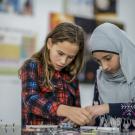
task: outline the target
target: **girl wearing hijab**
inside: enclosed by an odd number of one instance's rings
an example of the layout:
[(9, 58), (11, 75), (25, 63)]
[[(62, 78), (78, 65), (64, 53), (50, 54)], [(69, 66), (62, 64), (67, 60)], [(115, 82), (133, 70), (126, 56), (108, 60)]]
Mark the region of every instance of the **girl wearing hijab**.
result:
[(94, 58), (100, 65), (100, 67), (97, 71), (97, 75), (96, 80), (94, 92), (93, 106), (89, 106), (85, 108), (90, 112), (92, 117), (98, 119), (99, 121), (99, 126), (117, 127), (122, 129), (126, 129), (135, 128), (135, 62), (133, 62), (133, 59), (135, 55), (135, 46), (128, 37), (124, 31), (123, 31), (113, 24), (109, 23), (103, 23), (95, 29), (90, 39), (90, 45), (89, 50), (91, 51)]

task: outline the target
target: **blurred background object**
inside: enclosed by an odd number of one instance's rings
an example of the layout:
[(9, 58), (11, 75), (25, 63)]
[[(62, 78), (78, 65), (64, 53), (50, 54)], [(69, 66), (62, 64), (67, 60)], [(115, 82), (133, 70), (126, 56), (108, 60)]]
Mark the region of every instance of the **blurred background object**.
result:
[(0, 11), (8, 14), (17, 14), (28, 15), (32, 15), (33, 13), (33, 0), (0, 0)]

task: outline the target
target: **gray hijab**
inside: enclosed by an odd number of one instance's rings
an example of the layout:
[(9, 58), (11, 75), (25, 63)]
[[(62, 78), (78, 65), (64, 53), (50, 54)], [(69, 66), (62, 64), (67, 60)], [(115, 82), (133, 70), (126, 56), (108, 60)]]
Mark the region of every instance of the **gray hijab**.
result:
[(109, 23), (105, 23), (100, 25), (94, 30), (94, 32), (92, 34), (90, 39), (89, 50), (93, 52), (96, 51), (106, 51), (118, 53), (120, 58), (120, 62), (121, 68), (117, 73), (113, 74), (107, 74), (104, 72), (103, 72), (101, 68), (97, 71), (97, 83), (100, 97), (100, 101), (106, 103), (112, 103), (131, 102), (132, 100), (135, 96), (135, 63), (133, 59), (135, 56), (135, 46), (131, 41), (124, 31), (123, 31), (113, 24)]

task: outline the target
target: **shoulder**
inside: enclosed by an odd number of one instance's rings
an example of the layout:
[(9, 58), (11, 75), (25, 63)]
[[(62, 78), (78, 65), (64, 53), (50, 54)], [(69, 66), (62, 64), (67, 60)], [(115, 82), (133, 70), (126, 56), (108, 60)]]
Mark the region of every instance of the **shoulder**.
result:
[[(34, 77), (38, 75), (38, 76), (41, 75), (42, 75), (42, 64), (38, 61), (34, 59), (29, 59), (25, 61), (24, 62), (24, 63), (19, 70), (18, 75), (20, 79), (21, 79), (25, 78), (29, 75)], [(39, 73), (40, 71), (40, 75)]]
[(28, 69), (33, 70), (37, 69), (40, 63), (37, 61), (33, 59), (29, 59), (25, 61), (23, 66), (23, 70), (24, 69), (30, 70)]

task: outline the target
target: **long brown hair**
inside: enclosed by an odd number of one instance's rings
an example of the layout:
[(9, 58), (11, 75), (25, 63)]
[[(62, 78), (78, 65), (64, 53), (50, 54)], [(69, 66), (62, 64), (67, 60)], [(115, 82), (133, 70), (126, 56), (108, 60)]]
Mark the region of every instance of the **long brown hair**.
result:
[[(38, 52), (33, 55), (32, 56), (30, 59), (34, 59), (38, 61), (43, 64), (44, 80), (44, 85), (47, 86), (51, 88), (52, 86), (51, 81), (50, 81), (53, 75), (53, 69), (51, 70), (49, 70), (49, 66), (51, 62), (50, 63), (49, 55), (49, 51), (47, 45), (48, 39), (51, 38), (52, 44), (57, 44), (55, 43), (61, 42), (68, 41), (68, 42), (77, 44), (79, 46), (79, 50), (76, 56), (72, 62), (66, 67), (65, 68), (64, 70), (71, 76), (70, 80), (67, 80), (67, 82), (71, 82), (77, 75), (80, 71), (83, 65), (84, 61), (84, 33), (83, 29), (79, 26), (71, 23), (65, 22), (63, 23), (61, 23), (54, 28), (47, 36), (45, 42), (45, 43), (42, 49)], [(27, 61), (24, 63), (25, 64)]]

